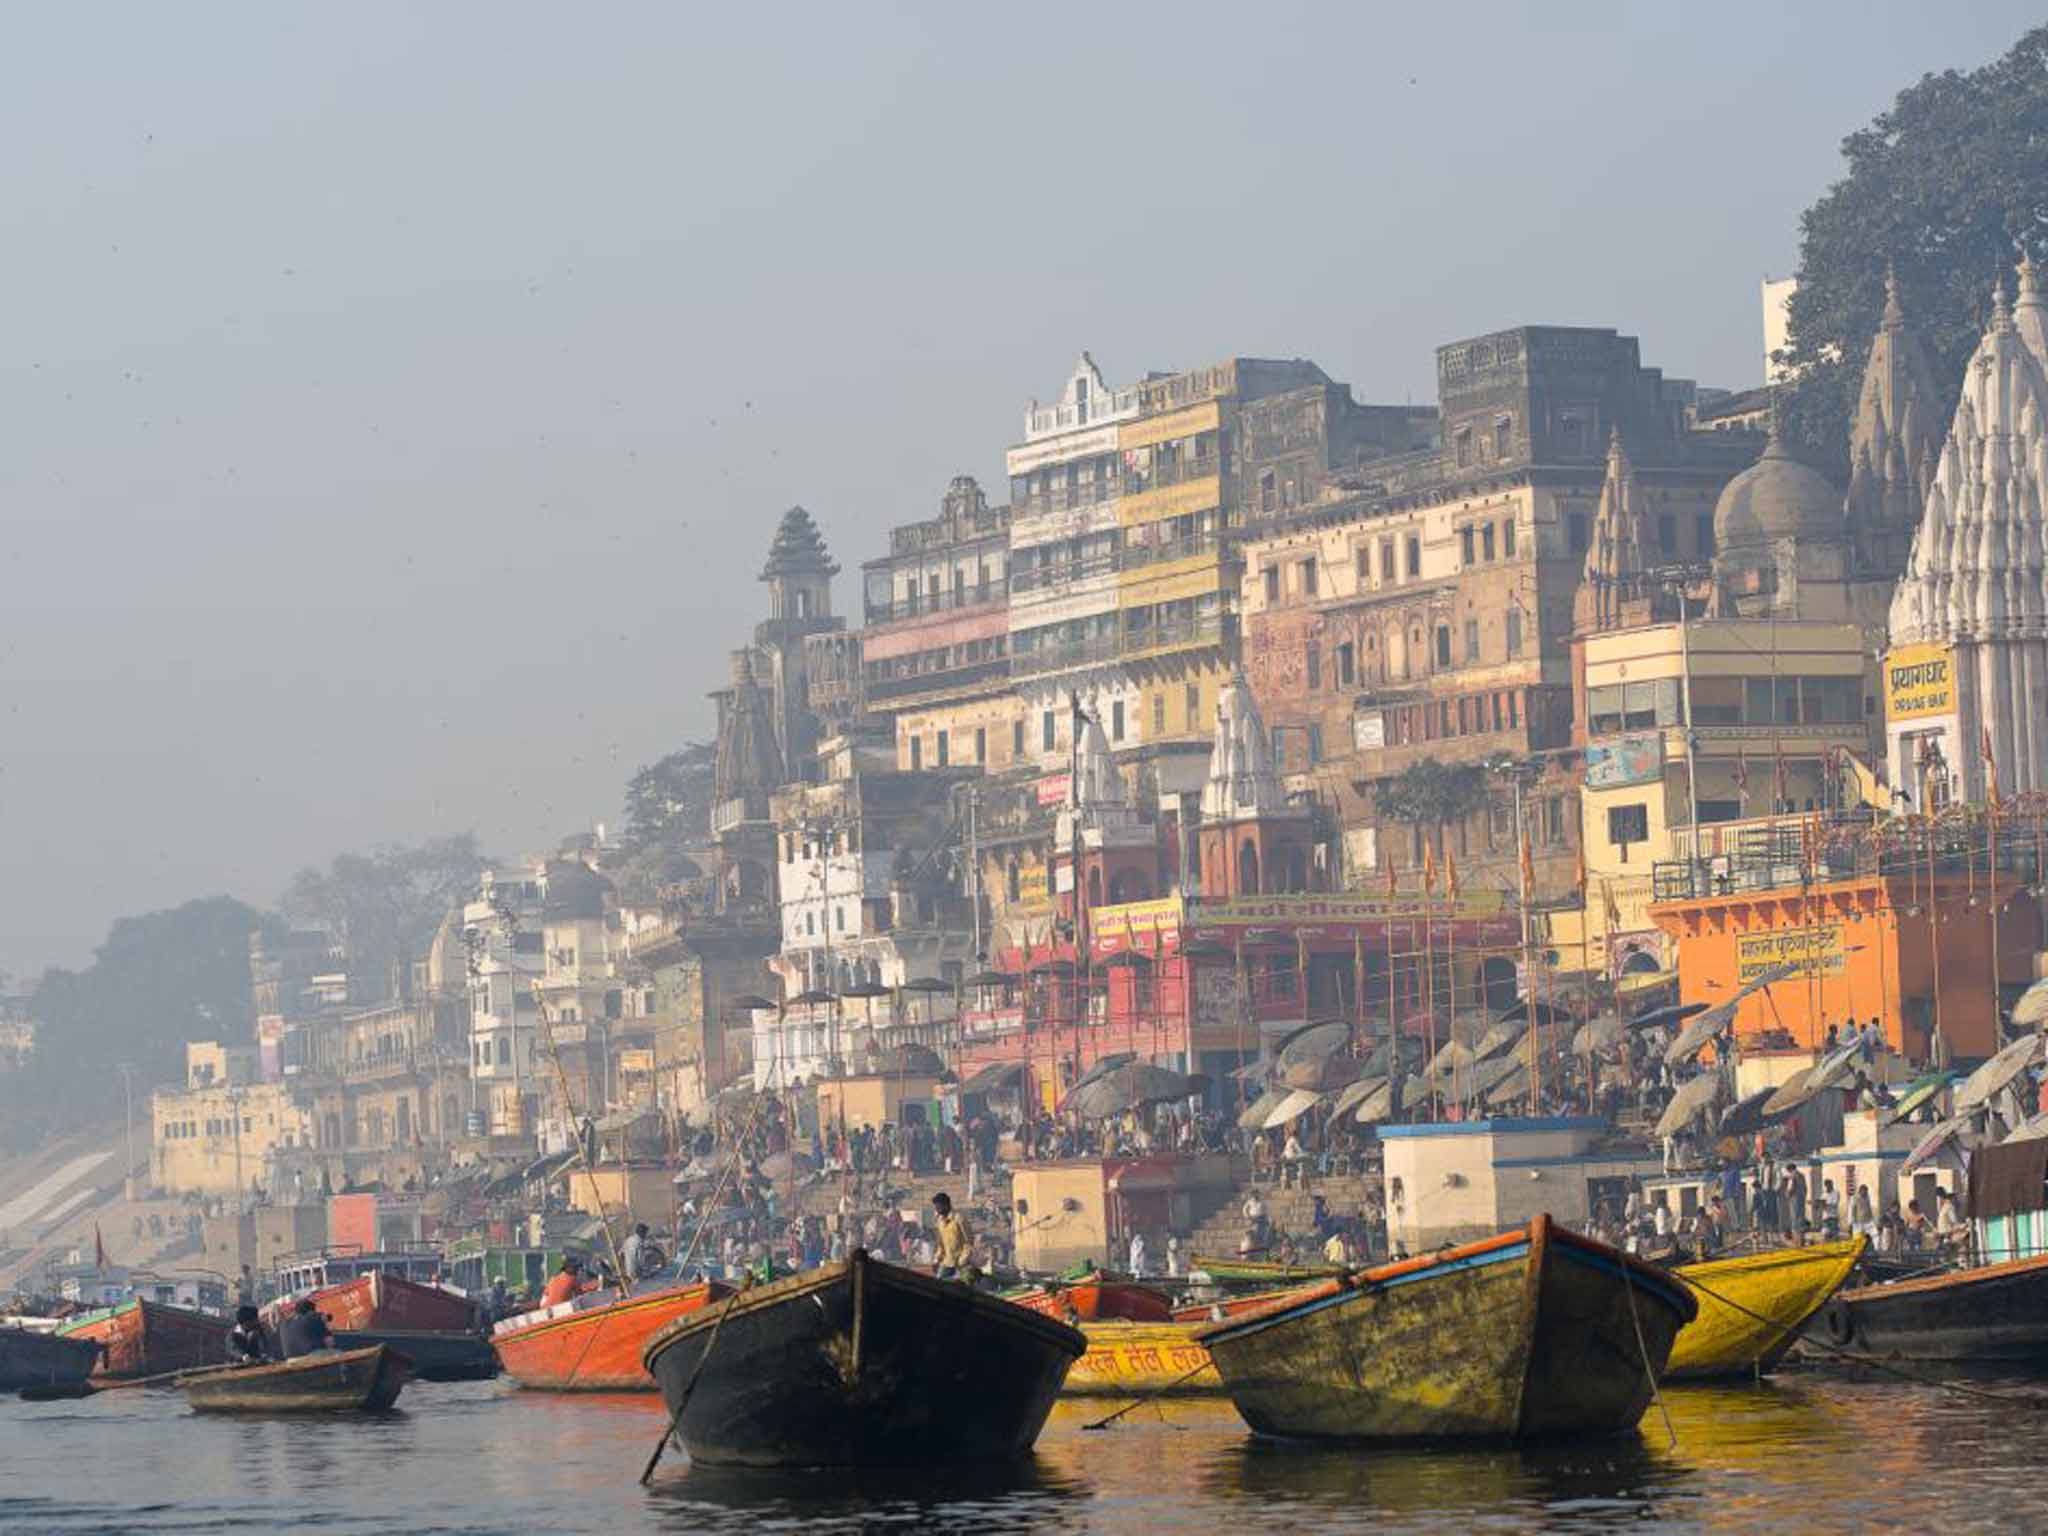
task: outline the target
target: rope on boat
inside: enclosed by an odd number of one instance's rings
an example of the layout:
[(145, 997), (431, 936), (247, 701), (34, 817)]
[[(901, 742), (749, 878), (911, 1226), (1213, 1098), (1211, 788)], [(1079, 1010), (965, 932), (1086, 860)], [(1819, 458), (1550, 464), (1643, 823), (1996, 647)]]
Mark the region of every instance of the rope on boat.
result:
[(650, 1481), (672, 1439), (676, 1437), (684, 1413), (716, 1345), (724, 1321), (751, 1286), (751, 1274), (746, 1282), (722, 1304), (720, 1314), (714, 1323), (705, 1347), (679, 1397), (676, 1409), (641, 1474), (639, 1481), (643, 1487)]
[(1123, 1407), (1101, 1419), (1082, 1426), (1084, 1431), (1100, 1431), (1130, 1412), (1157, 1399), (1211, 1367), (1210, 1362), (1206, 1361), (1169, 1383), (1136, 1396)]
[[(1994, 1391), (1916, 1373), (1876, 1356), (1852, 1350), (1824, 1339), (1803, 1334), (1801, 1341), (1833, 1354), (1852, 1364), (1868, 1366), (1897, 1376), (1914, 1384), (1943, 1390), (2008, 1406), (2028, 1408), (2037, 1411), (2048, 1410), (2048, 1397)], [(1715, 1301), (1781, 1332), (1793, 1332), (1793, 1328), (1781, 1321), (1767, 1317), (1689, 1277), (1680, 1277), (1684, 1284)]]
[(1645, 1340), (1641, 1328), (1633, 1285), (1631, 1260), (1625, 1255), (1619, 1255), (1631, 1322), (1644, 1371), (1651, 1384), (1652, 1398), (1660, 1413), (1672, 1448), (1677, 1446), (1677, 1437), (1667, 1408), (1661, 1396), (1657, 1371), (1650, 1361)]

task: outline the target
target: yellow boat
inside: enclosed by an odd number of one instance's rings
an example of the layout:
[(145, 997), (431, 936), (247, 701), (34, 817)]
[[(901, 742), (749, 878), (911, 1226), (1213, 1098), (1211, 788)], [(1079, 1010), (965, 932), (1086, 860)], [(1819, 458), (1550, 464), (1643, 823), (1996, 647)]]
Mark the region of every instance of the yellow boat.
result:
[(1669, 1380), (1761, 1375), (1771, 1370), (1795, 1341), (1803, 1326), (1847, 1279), (1865, 1250), (1867, 1239), (1860, 1237), (1807, 1247), (1787, 1247), (1677, 1267), (1673, 1273), (1690, 1288), (1698, 1303), (1698, 1316), (1678, 1334), (1663, 1378)]
[(1193, 1330), (1205, 1324), (1111, 1320), (1079, 1324), (1088, 1344), (1086, 1353), (1070, 1367), (1062, 1390), (1065, 1395), (1102, 1396), (1130, 1396), (1139, 1394), (1212, 1395), (1222, 1392), (1221, 1381), (1205, 1347), (1193, 1340)]

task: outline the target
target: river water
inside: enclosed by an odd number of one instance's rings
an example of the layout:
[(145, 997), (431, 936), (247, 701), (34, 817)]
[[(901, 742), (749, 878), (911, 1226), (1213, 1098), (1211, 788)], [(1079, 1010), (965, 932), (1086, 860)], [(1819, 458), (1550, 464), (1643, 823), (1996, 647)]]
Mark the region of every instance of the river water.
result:
[(396, 1413), (347, 1421), (227, 1420), (192, 1416), (177, 1392), (129, 1391), (45, 1405), (0, 1398), (0, 1531), (90, 1532), (318, 1529), (338, 1533), (740, 1531), (963, 1530), (1139, 1533), (1244, 1528), (1321, 1531), (1785, 1530), (1897, 1529), (1954, 1533), (2025, 1526), (2041, 1518), (2038, 1438), (2048, 1427), (2048, 1384), (1979, 1384), (2012, 1395), (2001, 1403), (1906, 1383), (1793, 1372), (1759, 1386), (1666, 1389), (1669, 1430), (1654, 1407), (1636, 1437), (1578, 1448), (1401, 1453), (1283, 1447), (1253, 1441), (1226, 1401), (1141, 1407), (1104, 1432), (1083, 1429), (1116, 1403), (1063, 1402), (1025, 1466), (898, 1476), (728, 1474), (690, 1467), (675, 1451), (647, 1490), (635, 1480), (664, 1423), (657, 1397), (565, 1397), (521, 1392), (502, 1383), (409, 1385)]

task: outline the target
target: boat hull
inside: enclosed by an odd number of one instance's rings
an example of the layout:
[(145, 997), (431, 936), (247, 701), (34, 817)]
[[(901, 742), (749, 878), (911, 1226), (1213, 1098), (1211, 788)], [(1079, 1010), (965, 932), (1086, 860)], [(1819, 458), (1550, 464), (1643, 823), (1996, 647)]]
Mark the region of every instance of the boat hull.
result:
[(1648, 1403), (1678, 1331), (1696, 1315), (1692, 1296), (1670, 1278), (1538, 1217), (1529, 1228), (1317, 1285), (1297, 1299), (1196, 1330), (1241, 1416), (1259, 1434), (1289, 1438), (1386, 1441), (1453, 1439), (1523, 1440), (1622, 1433), (1634, 1427)]
[(498, 1373), (498, 1360), (487, 1337), (471, 1332), (382, 1329), (362, 1330), (348, 1329), (335, 1331), (332, 1339), (337, 1350), (350, 1351), (384, 1345), (408, 1360), (414, 1380), (440, 1382), (490, 1379)]
[(381, 1345), (362, 1350), (319, 1352), (274, 1365), (234, 1368), (194, 1377), (182, 1383), (191, 1406), (199, 1413), (292, 1413), (378, 1411), (392, 1407), (411, 1374), (409, 1364), (395, 1351)]
[(1164, 1323), (1172, 1319), (1171, 1303), (1162, 1292), (1143, 1284), (1115, 1281), (1087, 1281), (1049, 1287), (1036, 1286), (1006, 1294), (1002, 1299), (1069, 1323), (1081, 1323), (1115, 1320)]
[[(439, 1287), (381, 1272), (372, 1272), (317, 1289), (305, 1294), (335, 1330), (353, 1332), (464, 1332), (476, 1328), (480, 1311), (470, 1299)], [(282, 1320), (286, 1307), (281, 1303), (272, 1307), (273, 1324)]]
[(1275, 1288), (1308, 1283), (1318, 1279), (1333, 1278), (1343, 1273), (1339, 1266), (1323, 1264), (1302, 1264), (1288, 1265), (1275, 1262), (1196, 1254), (1192, 1259), (1191, 1270), (1205, 1274), (1219, 1284), (1259, 1284)]
[(789, 1467), (878, 1466), (1012, 1459), (1027, 1453), (1042, 1428), (1070, 1366), (1087, 1349), (1083, 1334), (1061, 1322), (960, 1284), (872, 1260), (860, 1250), (847, 1260), (747, 1291), (667, 1327), (650, 1342), (646, 1360), (693, 1461), (713, 1465)]
[(1174, 1308), (1171, 1314), (1172, 1321), (1186, 1323), (1208, 1322), (1239, 1316), (1297, 1296), (1306, 1288), (1303, 1284), (1253, 1292), (1231, 1295), (1209, 1302), (1188, 1303)]
[(59, 1335), (100, 1344), (103, 1354), (93, 1374), (110, 1379), (150, 1377), (225, 1362), (228, 1320), (157, 1302), (133, 1300), (117, 1306), (85, 1314), (60, 1326)]
[(19, 1392), (25, 1388), (77, 1385), (86, 1381), (100, 1358), (100, 1348), (94, 1341), (60, 1336), (56, 1333), (13, 1327), (0, 1327), (0, 1393)]
[(1109, 1320), (1079, 1324), (1088, 1349), (1071, 1367), (1061, 1390), (1067, 1396), (1218, 1395), (1224, 1388), (1207, 1350), (1194, 1337), (1198, 1322), (1153, 1323)]
[(1810, 1331), (1811, 1337), (1842, 1349), (1887, 1359), (2048, 1365), (2048, 1257), (2039, 1257), (1838, 1292), (1824, 1307)]
[(1666, 1380), (1696, 1380), (1763, 1374), (1774, 1368), (1797, 1339), (1806, 1324), (1850, 1277), (1868, 1242), (1861, 1236), (1844, 1241), (1807, 1247), (1784, 1248), (1679, 1267), (1672, 1273), (1693, 1292), (1699, 1315), (1678, 1334), (1665, 1370)]
[(503, 1372), (523, 1388), (554, 1391), (653, 1392), (657, 1387), (641, 1360), (650, 1338), (664, 1327), (731, 1292), (728, 1287), (702, 1282), (579, 1308), (572, 1303), (505, 1321), (490, 1340)]

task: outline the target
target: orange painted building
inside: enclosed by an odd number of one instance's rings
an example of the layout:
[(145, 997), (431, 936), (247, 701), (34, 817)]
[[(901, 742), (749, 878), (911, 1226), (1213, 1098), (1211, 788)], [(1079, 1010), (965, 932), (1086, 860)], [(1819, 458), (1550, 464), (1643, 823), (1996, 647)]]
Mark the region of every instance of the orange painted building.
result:
[(1734, 1020), (1738, 1042), (1782, 1032), (1800, 1049), (1818, 1049), (1830, 1026), (1880, 1019), (1890, 1047), (1915, 1063), (1930, 1058), (1937, 1025), (1950, 1059), (1984, 1058), (1997, 1050), (1999, 986), (2017, 987), (2031, 980), (2038, 921), (2034, 902), (2020, 882), (2002, 873), (1997, 889), (1997, 978), (1993, 977), (1992, 891), (1984, 874), (1914, 878), (1909, 871), (1868, 872), (1838, 879), (1734, 889), (1661, 901), (1651, 907), (1651, 919), (1676, 942), (1682, 1001), (1712, 1005), (1725, 1001), (1763, 967), (1781, 961), (1803, 962), (1804, 971), (1745, 999)]

